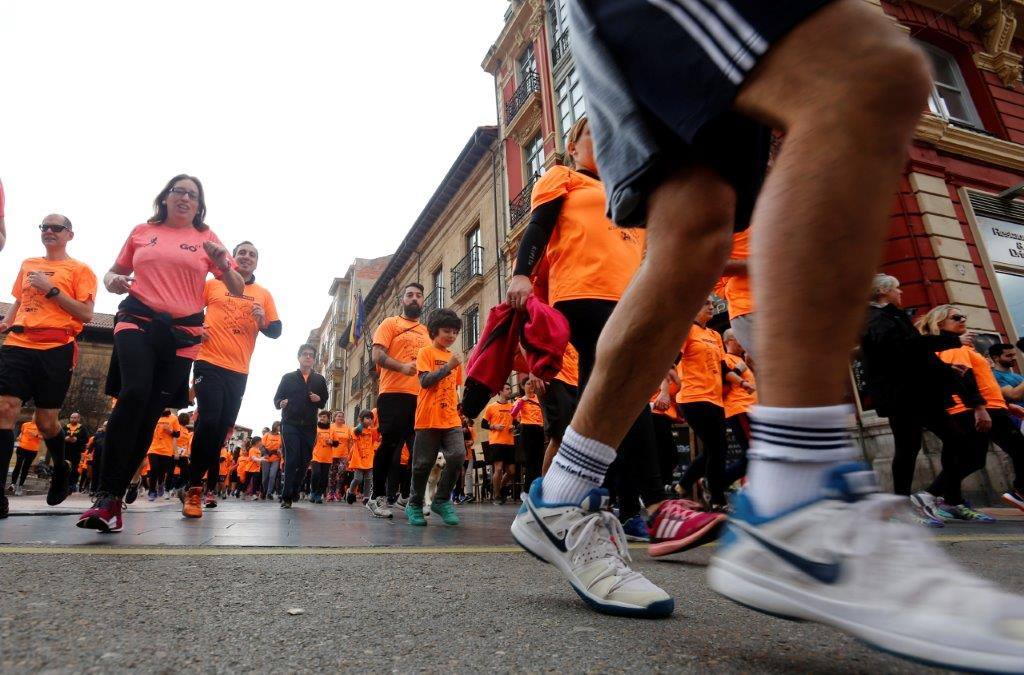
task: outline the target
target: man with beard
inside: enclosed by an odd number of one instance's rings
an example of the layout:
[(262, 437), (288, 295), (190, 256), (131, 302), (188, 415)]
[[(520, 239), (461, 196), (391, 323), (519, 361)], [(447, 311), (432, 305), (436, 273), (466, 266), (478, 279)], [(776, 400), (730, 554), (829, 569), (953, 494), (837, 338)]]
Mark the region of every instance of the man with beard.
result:
[(417, 375), (416, 358), (420, 349), (429, 343), (427, 327), (419, 322), (424, 300), (423, 286), (418, 283), (408, 283), (401, 298), (402, 314), (384, 319), (373, 336), (373, 361), (380, 369), (379, 394), (377, 403), (381, 442), (374, 457), (373, 476), (373, 498), (366, 504), (373, 517), (393, 518), (390, 506), (394, 504), (401, 472), (400, 455), (404, 444), (413, 447), (415, 434), (414, 425), (417, 397), (421, 388)]

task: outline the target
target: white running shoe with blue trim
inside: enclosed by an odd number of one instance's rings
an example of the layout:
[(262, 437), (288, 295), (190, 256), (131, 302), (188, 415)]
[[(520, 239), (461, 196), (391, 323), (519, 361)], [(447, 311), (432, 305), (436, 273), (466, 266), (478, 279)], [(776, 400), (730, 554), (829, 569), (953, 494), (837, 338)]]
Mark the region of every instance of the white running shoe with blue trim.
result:
[(579, 504), (549, 504), (544, 502), (541, 493), (542, 479), (538, 478), (533, 483), (528, 494), (522, 494), (523, 503), (511, 527), (512, 534), (519, 545), (539, 559), (555, 566), (565, 575), (573, 589), (593, 609), (603, 613), (633, 617), (656, 618), (670, 616), (674, 609), (674, 599), (629, 566), (631, 560), (622, 526), (614, 515), (605, 509), (608, 499), (607, 490), (592, 489)]
[(1024, 598), (1007, 593), (961, 568), (916, 527), (889, 518), (905, 504), (904, 497), (878, 494), (873, 473), (861, 464), (844, 464), (830, 474), (820, 498), (772, 517), (759, 516), (745, 495), (735, 497), (733, 514), (707, 574), (713, 590), (745, 606), (784, 618), (816, 621), (843, 630), (879, 649), (928, 664), (993, 672), (1021, 672), (1024, 667)]

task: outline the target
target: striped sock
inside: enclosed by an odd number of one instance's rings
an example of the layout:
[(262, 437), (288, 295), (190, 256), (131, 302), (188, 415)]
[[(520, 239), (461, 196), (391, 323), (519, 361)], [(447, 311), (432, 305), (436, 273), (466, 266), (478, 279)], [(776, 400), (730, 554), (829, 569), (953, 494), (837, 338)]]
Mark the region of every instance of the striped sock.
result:
[(750, 413), (751, 438), (748, 495), (759, 513), (771, 515), (815, 498), (821, 494), (826, 474), (837, 465), (856, 459), (860, 455), (851, 438), (848, 430), (852, 424), (853, 407), (848, 405), (808, 408), (778, 408), (755, 406)]
[(543, 479), (542, 490), (544, 502), (558, 504), (580, 502), (587, 493), (601, 486), (608, 468), (616, 454), (615, 449), (595, 440), (583, 437), (568, 426), (565, 432), (559, 449)]

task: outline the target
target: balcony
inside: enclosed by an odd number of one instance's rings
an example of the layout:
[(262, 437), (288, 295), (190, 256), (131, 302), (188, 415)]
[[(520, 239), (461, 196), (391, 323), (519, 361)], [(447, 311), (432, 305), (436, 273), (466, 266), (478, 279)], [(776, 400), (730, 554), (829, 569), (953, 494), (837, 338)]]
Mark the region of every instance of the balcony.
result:
[(443, 287), (437, 287), (428, 295), (424, 298), (423, 311), (424, 316), (436, 309), (444, 308), (444, 291)]
[(483, 279), (483, 259), (484, 249), (480, 246), (473, 246), (465, 257), (456, 264), (452, 270), (451, 277), (452, 296), (454, 298), (472, 286), (476, 286), (478, 281)]
[(352, 377), (350, 394), (355, 395), (361, 390), (366, 380), (364, 372), (359, 371)]
[(570, 50), (569, 34), (568, 30), (564, 30), (555, 43), (552, 49), (552, 64), (553, 68), (557, 66), (564, 57), (569, 54)]
[(506, 137), (511, 137), (521, 145), (534, 135), (540, 124), (541, 112), (540, 79), (536, 73), (531, 72), (527, 74), (505, 104), (505, 118), (504, 133)]
[(509, 205), (511, 225), (514, 227), (521, 220), (530, 212), (532, 190), (537, 177), (533, 175), (518, 195), (510, 201)]

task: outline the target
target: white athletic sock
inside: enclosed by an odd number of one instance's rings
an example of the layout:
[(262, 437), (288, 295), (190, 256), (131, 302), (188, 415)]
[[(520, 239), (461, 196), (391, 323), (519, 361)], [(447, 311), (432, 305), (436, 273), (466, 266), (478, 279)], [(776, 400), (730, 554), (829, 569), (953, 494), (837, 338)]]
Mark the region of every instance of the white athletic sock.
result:
[(812, 500), (821, 494), (826, 474), (837, 465), (855, 460), (859, 453), (851, 438), (848, 430), (852, 424), (853, 407), (848, 405), (803, 408), (780, 408), (756, 406), (750, 410), (751, 437), (748, 494), (756, 510), (763, 515), (773, 515), (798, 504)]
[(579, 503), (589, 491), (600, 487), (609, 466), (616, 456), (616, 450), (595, 440), (583, 437), (568, 426), (565, 432), (559, 449), (543, 479), (542, 488), (543, 500), (547, 503)]

